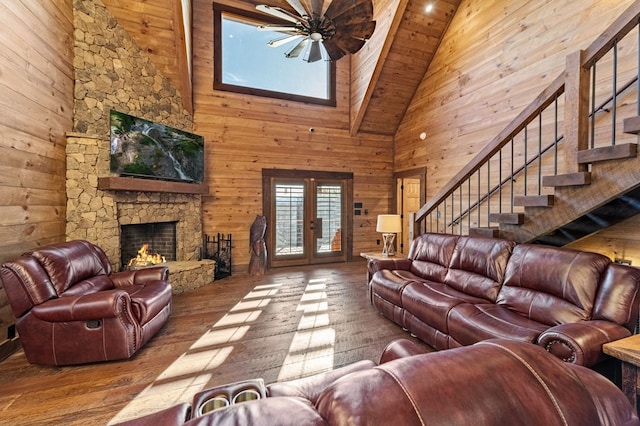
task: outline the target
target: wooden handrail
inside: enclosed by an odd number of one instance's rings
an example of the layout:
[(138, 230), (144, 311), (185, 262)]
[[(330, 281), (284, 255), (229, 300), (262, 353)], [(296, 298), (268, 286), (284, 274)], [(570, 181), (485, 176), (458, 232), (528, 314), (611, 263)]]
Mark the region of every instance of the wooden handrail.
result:
[(480, 167), (503, 147), (525, 127), (535, 117), (555, 100), (555, 97), (563, 93), (564, 89), (564, 76), (560, 75), (544, 91), (501, 132), (487, 145), (430, 200), (421, 208), (418, 211), (416, 215), (416, 221), (420, 221), (438, 205), (454, 192), (457, 187), (477, 171)]

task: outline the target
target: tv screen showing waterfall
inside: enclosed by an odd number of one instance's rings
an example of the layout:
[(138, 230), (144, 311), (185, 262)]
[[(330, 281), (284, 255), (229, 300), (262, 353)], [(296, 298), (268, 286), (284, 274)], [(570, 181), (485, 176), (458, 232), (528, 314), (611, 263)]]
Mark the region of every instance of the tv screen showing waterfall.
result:
[(110, 171), (123, 176), (131, 176), (164, 180), (199, 183), (203, 182), (204, 174), (204, 137), (136, 117), (118, 111), (110, 110)]

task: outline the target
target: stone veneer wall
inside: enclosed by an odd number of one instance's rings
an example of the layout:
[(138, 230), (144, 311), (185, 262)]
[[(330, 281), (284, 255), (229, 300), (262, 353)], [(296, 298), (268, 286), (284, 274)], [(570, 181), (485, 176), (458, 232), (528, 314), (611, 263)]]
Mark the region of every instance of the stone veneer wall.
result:
[(171, 221), (179, 221), (177, 229), (178, 244), (177, 251), (178, 261), (197, 260), (202, 241), (201, 196), (195, 195), (146, 192), (124, 192), (102, 191), (97, 188), (98, 177), (109, 177), (109, 113), (112, 109), (188, 131), (193, 131), (193, 117), (183, 108), (180, 94), (161, 73), (111, 14), (101, 0), (74, 0), (74, 67), (75, 71), (74, 110), (74, 131), (67, 136), (67, 239), (86, 239), (104, 248), (115, 268), (120, 269), (120, 232), (118, 220), (123, 224)]
[(160, 72), (147, 55), (140, 48), (109, 12), (101, 0), (74, 0), (74, 63), (75, 77), (74, 132), (108, 136), (109, 132), (109, 110), (113, 109), (150, 120), (188, 131), (193, 131), (193, 117), (183, 108), (181, 95)]
[(67, 138), (67, 173), (66, 177), (67, 203), (67, 219), (66, 240), (85, 239), (98, 245), (104, 249), (115, 270), (120, 270), (120, 225), (159, 222), (177, 221), (176, 233), (177, 237), (176, 253), (178, 261), (199, 260), (202, 243), (201, 196), (197, 195), (149, 192), (105, 191), (98, 189), (98, 176), (109, 176), (109, 141), (97, 137), (79, 133), (68, 133)]

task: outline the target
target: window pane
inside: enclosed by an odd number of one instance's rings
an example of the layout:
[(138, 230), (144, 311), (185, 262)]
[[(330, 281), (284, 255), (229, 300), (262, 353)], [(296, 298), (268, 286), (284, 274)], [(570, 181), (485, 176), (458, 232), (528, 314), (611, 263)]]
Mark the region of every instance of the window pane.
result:
[(304, 215), (304, 185), (300, 184), (275, 184), (276, 199), (275, 210), (275, 231), (276, 237), (275, 246), (276, 256), (281, 255), (304, 254), (304, 237), (303, 233)]
[(322, 227), (322, 238), (316, 239), (316, 252), (321, 253), (341, 251), (341, 204), (342, 198), (341, 189), (341, 185), (331, 184), (319, 184), (317, 188), (316, 201), (316, 216), (321, 219)]
[(222, 83), (232, 85), (323, 99), (329, 99), (331, 95), (329, 80), (331, 66), (329, 61), (322, 60), (311, 63), (302, 60), (304, 53), (296, 58), (286, 58), (284, 53), (295, 47), (299, 40), (295, 40), (277, 47), (268, 47), (267, 42), (288, 36), (282, 33), (257, 30), (257, 23), (251, 23), (231, 14), (222, 13)]

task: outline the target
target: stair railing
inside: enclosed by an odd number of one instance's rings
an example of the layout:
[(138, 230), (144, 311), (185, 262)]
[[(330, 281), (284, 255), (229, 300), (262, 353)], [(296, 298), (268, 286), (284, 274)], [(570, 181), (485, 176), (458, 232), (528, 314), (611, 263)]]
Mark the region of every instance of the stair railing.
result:
[[(515, 223), (520, 220), (518, 214), (528, 205), (541, 205), (550, 200), (552, 189), (544, 188), (542, 177), (547, 175), (568, 174), (588, 171), (589, 166), (577, 161), (578, 152), (602, 145), (603, 139), (614, 145), (619, 141), (621, 116), (640, 116), (640, 103), (637, 98), (640, 89), (632, 85), (639, 81), (640, 53), (636, 53), (638, 59), (630, 69), (628, 58), (620, 68), (619, 52), (631, 50), (639, 52), (640, 30), (637, 39), (626, 36), (635, 28), (639, 28), (640, 0), (635, 2), (585, 50), (567, 56), (567, 68), (445, 185), (415, 215), (414, 232), (437, 232), (467, 234), (474, 228), (490, 227), (491, 222)], [(627, 84), (617, 88), (618, 78), (633, 75)], [(630, 88), (635, 88), (636, 98), (632, 101), (620, 95), (631, 92)], [(601, 111), (607, 112), (610, 120), (603, 118)], [(607, 83), (612, 89), (607, 95)], [(564, 128), (564, 135), (559, 134), (560, 128)], [(633, 105), (637, 111), (630, 111)]]

